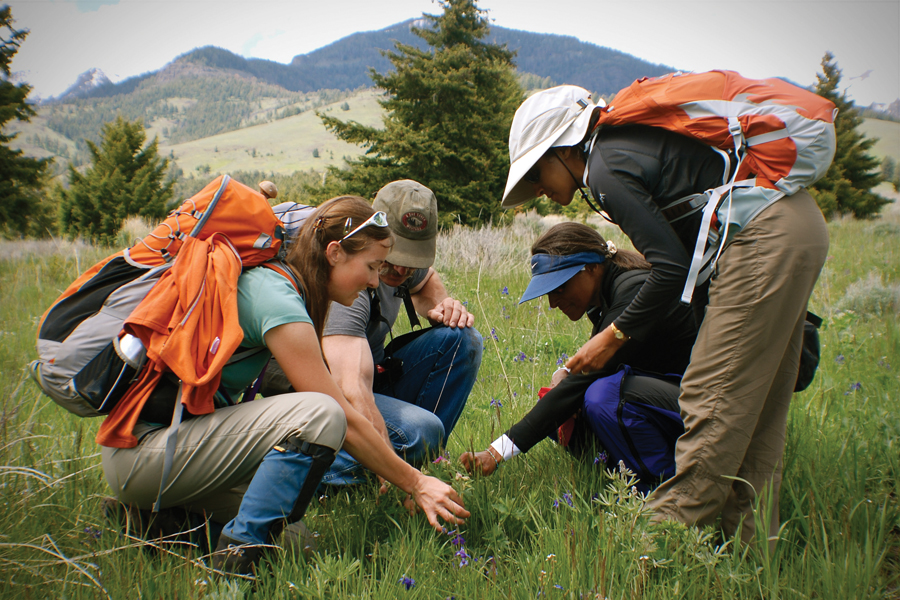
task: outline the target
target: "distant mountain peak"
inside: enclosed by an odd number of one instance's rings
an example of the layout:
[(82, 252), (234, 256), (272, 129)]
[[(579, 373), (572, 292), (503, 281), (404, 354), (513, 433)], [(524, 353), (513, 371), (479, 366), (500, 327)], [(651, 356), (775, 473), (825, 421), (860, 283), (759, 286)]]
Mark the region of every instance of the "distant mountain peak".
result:
[(59, 96), (58, 100), (66, 100), (80, 97), (87, 94), (96, 88), (113, 85), (103, 71), (97, 68), (93, 68), (81, 73), (73, 84)]

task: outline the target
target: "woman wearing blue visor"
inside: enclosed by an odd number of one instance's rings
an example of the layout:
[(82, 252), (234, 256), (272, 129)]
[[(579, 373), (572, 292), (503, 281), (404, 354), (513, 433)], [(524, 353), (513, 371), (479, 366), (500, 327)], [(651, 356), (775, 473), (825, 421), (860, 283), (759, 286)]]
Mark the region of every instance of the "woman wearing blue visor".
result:
[[(528, 414), (482, 452), (465, 453), (459, 457), (466, 469), (490, 476), (502, 462), (526, 451), (545, 438), (559, 434), (559, 439), (574, 455), (594, 458), (589, 452), (595, 440), (605, 450), (611, 466), (621, 461), (640, 478), (643, 491), (674, 473), (674, 444), (683, 430), (678, 410), (678, 379), (687, 366), (697, 331), (692, 309), (673, 300), (666, 315), (644, 339), (626, 339), (603, 369), (583, 373), (569, 373), (565, 366), (553, 374), (549, 390)], [(533, 244), (531, 262), (532, 278), (519, 303), (547, 295), (550, 308), (558, 308), (573, 322), (586, 315), (593, 325), (591, 338), (608, 328), (637, 295), (649, 275), (650, 264), (634, 251), (619, 250), (591, 227), (576, 223), (562, 223), (551, 228)]]

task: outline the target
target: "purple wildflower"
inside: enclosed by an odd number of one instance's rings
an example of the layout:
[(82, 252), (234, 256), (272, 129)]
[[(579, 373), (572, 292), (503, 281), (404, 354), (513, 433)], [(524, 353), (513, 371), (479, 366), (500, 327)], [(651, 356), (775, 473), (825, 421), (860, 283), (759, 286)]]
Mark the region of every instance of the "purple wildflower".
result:
[(415, 580), (404, 575), (399, 581), (401, 585), (405, 586), (407, 591), (414, 587), (416, 583)]
[(455, 536), (451, 541), (452, 544), (456, 546), (462, 546), (465, 544), (465, 540), (461, 535), (461, 534), (457, 532)]
[(492, 397), (490, 403), (490, 407), (495, 408), (500, 408), (502, 407), (502, 403), (498, 400)]
[(527, 355), (524, 352), (520, 351), (514, 358), (514, 362), (526, 362), (528, 359)]
[(509, 295), (508, 287), (506, 286), (504, 286), (501, 291), (501, 294), (504, 295)]
[(560, 357), (557, 361), (557, 366), (561, 366), (565, 364), (568, 360), (569, 358), (567, 354), (566, 353), (562, 353)]
[(468, 565), (471, 557), (466, 551), (464, 547), (460, 547), (459, 551), (454, 554), (461, 559), (458, 567), (464, 567)]
[(554, 499), (552, 506), (554, 508), (558, 508), (559, 506), (559, 499)]
[(834, 359), (837, 364), (842, 365), (845, 363), (845, 358), (843, 354), (840, 354)]
[(563, 496), (563, 498), (570, 507), (574, 506), (571, 493), (566, 492)]
[(600, 452), (594, 460), (594, 465), (597, 465), (601, 463), (606, 463), (608, 459), (608, 454), (604, 451)]
[(439, 455), (436, 459), (432, 461), (434, 465), (435, 464), (439, 464), (443, 462), (449, 462), (449, 458), (446, 457), (442, 455)]
[(559, 584), (554, 584), (554, 586), (553, 587), (559, 590), (564, 591), (564, 587)]
[(861, 382), (857, 382), (853, 384), (851, 384), (850, 389), (852, 391), (861, 391), (862, 387)]
[(102, 533), (101, 530), (90, 527), (85, 527), (83, 531), (86, 534), (96, 539), (100, 538)]
[(495, 341), (499, 341), (499, 337), (497, 335), (494, 327), (492, 327), (491, 330), (491, 336)]

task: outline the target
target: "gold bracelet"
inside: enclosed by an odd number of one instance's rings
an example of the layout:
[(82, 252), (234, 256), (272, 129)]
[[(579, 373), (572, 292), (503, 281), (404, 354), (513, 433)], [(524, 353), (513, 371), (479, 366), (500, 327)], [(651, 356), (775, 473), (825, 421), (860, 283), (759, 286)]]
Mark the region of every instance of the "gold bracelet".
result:
[(615, 338), (619, 340), (623, 340), (627, 341), (630, 337), (616, 327), (614, 323), (610, 323), (610, 328)]

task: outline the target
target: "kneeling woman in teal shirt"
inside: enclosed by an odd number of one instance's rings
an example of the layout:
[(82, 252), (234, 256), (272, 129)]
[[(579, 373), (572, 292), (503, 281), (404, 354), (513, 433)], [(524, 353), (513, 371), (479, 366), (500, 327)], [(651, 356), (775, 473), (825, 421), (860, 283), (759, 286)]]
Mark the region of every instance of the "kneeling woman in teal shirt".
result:
[[(286, 525), (299, 523), (336, 451), (343, 447), (365, 466), (410, 494), (436, 530), (441, 528), (439, 518), (453, 524), (468, 516), (461, 499), (450, 486), (415, 469), (398, 457), (371, 425), (345, 400), (324, 363), (319, 339), (331, 301), (350, 305), (364, 288), (378, 286), (378, 273), (393, 241), (383, 213), (375, 213), (363, 199), (349, 196), (332, 199), (320, 206), (305, 224), (287, 260), (305, 292), (302, 298), (287, 277), (263, 266), (247, 270), (238, 279), (238, 318), (245, 338), (239, 351), (248, 355), (223, 369), (219, 407), (210, 415), (187, 416), (178, 429), (176, 452), (163, 490), (159, 493), (165, 452), (165, 430), (160, 415), (171, 415), (178, 390), (159, 386), (134, 431), (140, 441), (134, 449), (102, 448), (104, 475), (121, 502), (145, 512), (159, 495), (162, 508), (202, 515), (224, 525), (212, 562), (216, 568), (250, 574), (259, 562), (261, 546), (271, 544)], [(240, 394), (251, 385), (271, 356), (279, 362), (296, 392), (240, 402)]]

